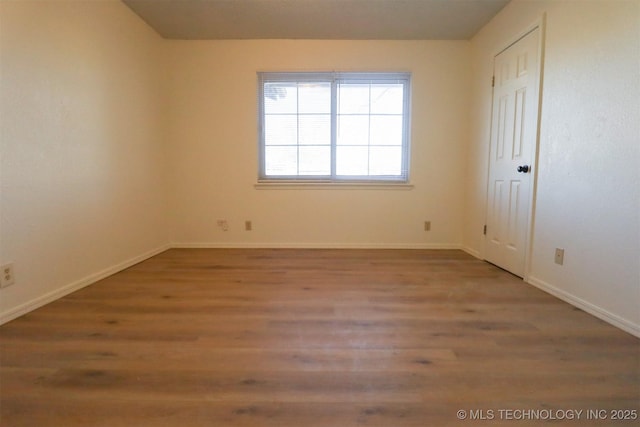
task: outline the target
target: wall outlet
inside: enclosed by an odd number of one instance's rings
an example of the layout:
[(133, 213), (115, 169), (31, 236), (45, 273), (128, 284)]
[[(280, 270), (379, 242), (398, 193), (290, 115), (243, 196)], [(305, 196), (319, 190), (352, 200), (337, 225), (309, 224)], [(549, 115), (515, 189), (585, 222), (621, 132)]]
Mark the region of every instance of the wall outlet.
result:
[(429, 221), (425, 221), (424, 224), (424, 231), (430, 231), (431, 229), (431, 222)]
[(564, 249), (558, 248), (556, 248), (555, 251), (555, 263), (559, 265), (563, 265), (564, 257)]
[(223, 230), (221, 231), (228, 231), (229, 228), (227, 220), (223, 219), (219, 219), (218, 221), (217, 219), (217, 226)]
[(245, 230), (248, 231), (252, 231), (252, 221), (248, 220), (246, 221), (245, 222)]
[(4, 288), (13, 285), (15, 281), (14, 269), (13, 264), (9, 263), (4, 265), (0, 267), (1, 274), (0, 279), (0, 288)]

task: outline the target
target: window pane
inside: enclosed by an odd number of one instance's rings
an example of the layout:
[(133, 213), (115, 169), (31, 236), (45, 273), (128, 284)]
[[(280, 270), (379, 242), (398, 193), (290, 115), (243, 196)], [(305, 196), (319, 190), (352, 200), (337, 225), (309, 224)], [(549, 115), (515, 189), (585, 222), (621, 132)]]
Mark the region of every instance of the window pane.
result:
[(368, 147), (353, 147), (345, 146), (343, 147), (337, 147), (337, 156), (336, 173), (339, 175), (368, 175)]
[(265, 147), (265, 171), (266, 175), (297, 175), (297, 147)]
[(301, 146), (299, 149), (299, 175), (330, 175), (331, 171), (331, 154), (329, 146)]
[(371, 136), (370, 143), (373, 145), (395, 145), (402, 146), (403, 124), (402, 116), (377, 116), (374, 115), (370, 116), (371, 124)]
[(265, 145), (293, 145), (297, 144), (298, 133), (297, 126), (297, 115), (265, 115)]
[(369, 141), (369, 116), (365, 115), (366, 116), (338, 116), (337, 120), (338, 124), (337, 135), (337, 145), (368, 145)]
[(299, 144), (304, 145), (330, 145), (331, 141), (331, 115), (301, 115), (299, 118)]
[(338, 84), (338, 114), (369, 114), (369, 84)]
[(280, 82), (276, 83), (264, 83), (264, 105), (266, 114), (293, 113), (297, 113), (297, 87), (296, 83), (287, 83)]
[(300, 114), (307, 113), (322, 113), (329, 114), (331, 109), (331, 83), (299, 83), (298, 90), (298, 100), (299, 106), (298, 110)]
[(402, 147), (370, 147), (370, 155), (369, 159), (370, 163), (369, 171), (370, 175), (376, 175), (397, 176), (401, 175), (402, 157)]
[(404, 90), (402, 84), (373, 84), (371, 87), (371, 114), (403, 114), (403, 98)]

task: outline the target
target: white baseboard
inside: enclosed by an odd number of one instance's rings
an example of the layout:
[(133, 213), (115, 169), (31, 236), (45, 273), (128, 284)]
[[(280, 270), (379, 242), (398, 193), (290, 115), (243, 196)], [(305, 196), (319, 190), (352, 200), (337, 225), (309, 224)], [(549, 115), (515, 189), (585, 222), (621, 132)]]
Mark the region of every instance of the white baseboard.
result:
[(199, 242), (197, 243), (184, 243), (166, 244), (147, 252), (100, 271), (40, 296), (0, 314), (0, 325), (8, 322), (60, 298), (85, 287), (172, 248), (275, 248), (326, 249), (460, 249), (460, 245), (450, 244), (345, 244), (340, 243), (332, 244), (298, 243), (263, 243), (217, 243)]
[(152, 250), (90, 275), (43, 295), (0, 314), (0, 325), (1, 325), (58, 299), (73, 292), (85, 287), (125, 269), (154, 256), (171, 248), (171, 246), (167, 244)]
[(530, 284), (568, 303), (579, 308), (592, 315), (622, 330), (640, 338), (640, 325), (635, 324), (623, 318), (576, 296), (562, 290), (542, 280), (529, 276), (527, 282)]
[[(462, 250), (475, 257), (480, 259), (479, 252), (467, 247), (455, 244), (422, 243), (388, 244), (376, 244), (372, 243), (354, 244), (335, 243), (331, 244), (305, 243), (270, 243), (266, 244), (254, 243), (216, 243), (199, 242), (195, 243), (181, 243), (167, 244), (88, 276), (20, 305), (0, 314), (0, 326), (16, 318), (107, 277), (154, 256), (171, 248), (272, 248), (313, 249), (435, 249), (440, 250), (447, 249)], [(635, 336), (640, 338), (640, 326), (580, 298), (566, 292), (539, 279), (530, 276), (526, 282), (615, 326)]]
[(482, 258), (479, 251), (473, 249), (465, 246), (461, 246), (460, 249), (472, 256), (478, 259), (481, 259), (482, 261)]
[(259, 248), (270, 249), (415, 249), (458, 250), (462, 247), (457, 244), (433, 243), (394, 243), (388, 244), (366, 243), (265, 243), (249, 243), (245, 242), (239, 243), (235, 242), (231, 243), (217, 242), (177, 242), (172, 244), (172, 248), (188, 248), (192, 249), (199, 248), (222, 249), (255, 249)]

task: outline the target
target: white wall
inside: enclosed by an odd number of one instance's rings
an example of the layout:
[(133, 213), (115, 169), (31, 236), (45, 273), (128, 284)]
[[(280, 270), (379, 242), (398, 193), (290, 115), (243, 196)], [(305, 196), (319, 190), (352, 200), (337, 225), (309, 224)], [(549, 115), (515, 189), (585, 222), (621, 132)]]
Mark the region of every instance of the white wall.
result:
[[(640, 336), (640, 1), (521, 1), (515, 0), (473, 38), (471, 45), (473, 100), (471, 116), (470, 146), (467, 155), (468, 165), (464, 245), (471, 251), (483, 256), (482, 230), (485, 216), (486, 184), (491, 96), (492, 57), (519, 33), (547, 12), (546, 42), (535, 220), (529, 282), (555, 294), (631, 332)], [(554, 264), (554, 248), (565, 248), (564, 267)]]
[(0, 263), (14, 262), (16, 285), (0, 290), (0, 323), (154, 253), (167, 245), (165, 185), (163, 181), (163, 100), (159, 73), (161, 39), (121, 2), (69, 2), (1, 1), (0, 6), (0, 100), (1, 124)]
[[(337, 247), (459, 247), (462, 241), (463, 170), (462, 161), (467, 139), (467, 119), (469, 96), (469, 42), (404, 41), (168, 41), (167, 58), (172, 75), (170, 87), (172, 128), (170, 132), (170, 191), (174, 215), (173, 241), (178, 246), (291, 246)], [(412, 97), (411, 189), (256, 189), (258, 153), (256, 71), (412, 71)], [(216, 227), (216, 219), (228, 219), (230, 230), (225, 232)], [(254, 231), (244, 232), (244, 220), (253, 220)], [(422, 228), (425, 220), (432, 220), (432, 231), (426, 234)]]

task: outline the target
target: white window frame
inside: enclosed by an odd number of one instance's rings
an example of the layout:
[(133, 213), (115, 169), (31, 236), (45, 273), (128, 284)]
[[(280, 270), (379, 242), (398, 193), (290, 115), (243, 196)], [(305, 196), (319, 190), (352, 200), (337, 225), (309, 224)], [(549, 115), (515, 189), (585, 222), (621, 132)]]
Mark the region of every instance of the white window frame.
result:
[[(258, 183), (339, 183), (343, 184), (356, 183), (363, 183), (370, 184), (383, 183), (405, 184), (409, 182), (410, 148), (410, 116), (411, 74), (406, 72), (377, 72), (373, 73), (335, 72), (258, 72), (258, 134), (259, 138)], [(309, 82), (320, 82), (331, 83), (331, 174), (318, 176), (308, 175), (266, 175), (265, 142), (265, 118), (264, 89), (265, 83), (288, 82), (292, 83)], [(403, 98), (403, 125), (401, 171), (401, 175), (366, 175), (362, 176), (346, 175), (340, 175), (336, 174), (337, 130), (337, 83), (351, 83), (401, 83), (404, 89)]]

